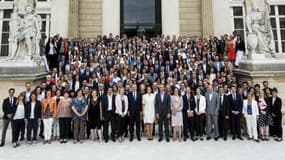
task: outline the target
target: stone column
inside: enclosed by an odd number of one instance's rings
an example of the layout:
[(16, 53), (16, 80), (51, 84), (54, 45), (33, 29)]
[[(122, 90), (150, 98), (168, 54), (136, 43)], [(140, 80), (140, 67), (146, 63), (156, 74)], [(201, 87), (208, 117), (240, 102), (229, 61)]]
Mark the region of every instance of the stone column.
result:
[(62, 0), (58, 1), (54, 0), (52, 1), (51, 2), (51, 26), (50, 31), (51, 31), (50, 35), (52, 36), (56, 34), (60, 34), (63, 37), (68, 37), (68, 35), (69, 21), (70, 16), (69, 3), (75, 0), (70, 1), (68, 0)]
[(218, 38), (221, 34), (230, 33), (231, 33), (231, 19), (230, 14), (231, 14), (230, 2), (227, 0), (213, 0), (212, 4), (213, 8), (212, 10), (213, 20), (213, 27), (214, 33), (213, 31), (214, 36), (218, 36)]
[(120, 0), (103, 0), (103, 14), (102, 12), (103, 20), (102, 18), (103, 23), (103, 27), (102, 29), (103, 35), (107, 35), (110, 33), (111, 33), (115, 36), (116, 35), (120, 35)]
[(180, 33), (180, 25), (179, 20), (180, 22), (179, 15), (179, 0), (162, 0), (161, 3), (162, 21), (162, 33), (166, 35), (170, 35), (170, 36), (174, 35), (178, 36)]
[(70, 0), (69, 5), (69, 22), (68, 33), (68, 37), (72, 38), (74, 37), (78, 37), (78, 20), (79, 16), (78, 18), (79, 10), (79, 0)]
[(201, 0), (202, 18), (202, 32), (203, 36), (208, 36), (213, 34), (213, 15), (212, 0)]

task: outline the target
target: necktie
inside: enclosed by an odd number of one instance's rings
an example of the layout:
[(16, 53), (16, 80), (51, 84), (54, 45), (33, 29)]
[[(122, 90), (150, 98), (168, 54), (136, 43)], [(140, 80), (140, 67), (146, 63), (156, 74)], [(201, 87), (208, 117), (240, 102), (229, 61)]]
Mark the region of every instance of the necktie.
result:
[(135, 101), (136, 101), (136, 96), (135, 92), (133, 92), (133, 96)]
[(13, 105), (13, 98), (11, 96), (10, 101), (11, 105)]

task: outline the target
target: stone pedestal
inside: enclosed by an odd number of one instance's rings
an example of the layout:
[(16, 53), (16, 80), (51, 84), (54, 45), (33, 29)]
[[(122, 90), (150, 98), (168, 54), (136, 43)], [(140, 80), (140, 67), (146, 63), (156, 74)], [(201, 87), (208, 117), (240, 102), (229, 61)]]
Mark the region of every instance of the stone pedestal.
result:
[[(0, 104), (2, 104), (4, 97), (5, 99), (8, 95), (8, 89), (11, 88), (15, 88), (15, 96), (17, 97), (19, 93), (24, 91), (25, 89), (25, 83), (27, 82), (31, 82), (32, 88), (36, 88), (34, 87), (40, 84), (45, 78), (47, 74), (47, 72), (46, 72), (43, 64), (38, 64), (35, 62), (31, 60), (25, 61), (19, 61), (21, 60), (16, 61), (10, 60), (5, 61), (5, 59), (0, 58), (1, 61), (0, 64)], [(0, 117), (2, 117), (2, 106), (0, 109)]]
[(272, 87), (276, 87), (277, 88), (279, 93), (278, 94), (282, 99), (283, 105), (282, 110), (284, 114), (285, 112), (285, 59), (275, 58), (277, 59), (271, 58), (267, 56), (261, 55), (256, 56), (251, 56), (254, 58), (251, 60), (243, 60), (241, 61), (238, 69), (235, 69), (235, 72), (237, 75), (239, 83), (250, 80), (255, 84), (257, 83), (261, 85), (262, 88), (262, 82), (266, 80), (269, 81), (269, 85)]

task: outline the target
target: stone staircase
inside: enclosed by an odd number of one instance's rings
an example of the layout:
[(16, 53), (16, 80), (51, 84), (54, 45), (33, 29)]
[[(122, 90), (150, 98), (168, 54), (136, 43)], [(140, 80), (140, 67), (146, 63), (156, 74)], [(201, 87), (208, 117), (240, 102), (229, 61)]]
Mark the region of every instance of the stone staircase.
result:
[(80, 0), (79, 3), (78, 25), (78, 33), (80, 37), (94, 38), (102, 34), (102, 26), (103, 20), (102, 22), (103, 9), (102, 11), (103, 0)]

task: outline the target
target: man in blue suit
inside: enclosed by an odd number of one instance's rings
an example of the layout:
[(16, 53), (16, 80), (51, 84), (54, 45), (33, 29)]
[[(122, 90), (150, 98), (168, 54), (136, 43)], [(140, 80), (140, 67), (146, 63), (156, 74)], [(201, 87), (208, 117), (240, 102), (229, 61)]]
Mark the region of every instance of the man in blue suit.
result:
[(231, 139), (235, 140), (236, 138), (236, 137), (241, 140), (243, 140), (243, 138), (241, 136), (241, 129), (240, 125), (241, 121), (241, 117), (242, 111), (243, 103), (242, 99), (239, 94), (237, 94), (236, 90), (237, 90), (235, 86), (231, 86), (232, 94), (229, 95), (230, 99), (231, 113), (231, 120), (232, 130), (233, 138)]

